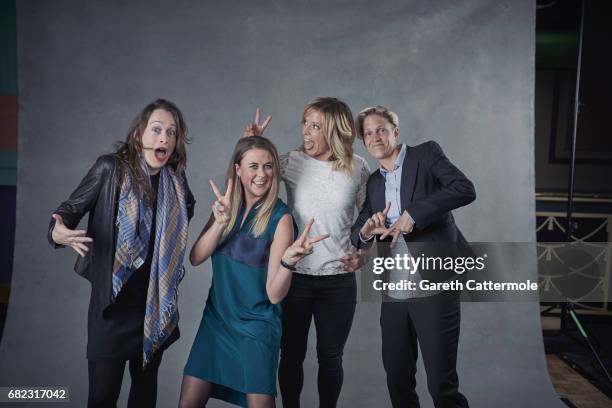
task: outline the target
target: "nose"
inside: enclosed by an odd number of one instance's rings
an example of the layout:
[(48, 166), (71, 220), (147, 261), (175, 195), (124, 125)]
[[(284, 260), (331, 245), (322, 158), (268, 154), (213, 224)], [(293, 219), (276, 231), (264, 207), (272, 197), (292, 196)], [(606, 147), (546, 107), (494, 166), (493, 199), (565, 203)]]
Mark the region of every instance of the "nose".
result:
[(167, 135), (167, 131), (162, 131), (160, 134), (159, 138), (159, 142), (163, 144), (167, 144), (169, 136)]
[(266, 174), (264, 169), (262, 165), (261, 167), (258, 168), (257, 172), (257, 176), (260, 178), (264, 178)]
[(306, 123), (302, 125), (302, 134), (304, 135), (308, 135), (310, 134), (309, 129), (310, 131), (310, 127)]

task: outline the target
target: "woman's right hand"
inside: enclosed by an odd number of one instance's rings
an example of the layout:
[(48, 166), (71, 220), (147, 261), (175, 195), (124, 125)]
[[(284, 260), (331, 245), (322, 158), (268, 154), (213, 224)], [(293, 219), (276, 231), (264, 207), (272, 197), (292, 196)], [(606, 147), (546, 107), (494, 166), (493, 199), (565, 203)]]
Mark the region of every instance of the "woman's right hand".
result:
[(264, 132), (271, 120), (271, 115), (268, 115), (264, 121), (261, 125), (259, 124), (260, 116), (260, 111), (259, 106), (256, 110), (255, 119), (255, 123), (250, 123), (246, 125), (243, 133), (243, 137), (258, 136), (263, 136)]
[(225, 194), (221, 194), (221, 193), (216, 185), (213, 180), (209, 180), (212, 189), (217, 199), (212, 205), (212, 209), (214, 218), (214, 222), (221, 228), (225, 228), (229, 222), (231, 214), (231, 197), (233, 186), (233, 182), (230, 178), (227, 183), (227, 188)]
[(80, 256), (84, 257), (85, 253), (89, 251), (89, 247), (85, 244), (93, 242), (92, 238), (86, 236), (86, 230), (72, 230), (65, 226), (63, 219), (59, 214), (52, 214), (52, 218), (56, 220), (52, 233), (52, 238), (55, 243), (59, 245), (69, 246), (75, 250)]
[(388, 212), (389, 212), (391, 203), (388, 201), (386, 208), (382, 212), (378, 212), (374, 214), (365, 222), (360, 231), (361, 237), (365, 240), (369, 240), (375, 235), (380, 235), (389, 232), (389, 230), (386, 226), (386, 220)]

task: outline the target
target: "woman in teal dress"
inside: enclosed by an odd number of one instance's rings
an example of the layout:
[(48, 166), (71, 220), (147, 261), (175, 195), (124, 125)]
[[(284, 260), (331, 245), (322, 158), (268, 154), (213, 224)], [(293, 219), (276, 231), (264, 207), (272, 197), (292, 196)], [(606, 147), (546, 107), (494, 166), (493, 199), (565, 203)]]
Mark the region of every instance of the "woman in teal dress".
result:
[(282, 310), (279, 303), (288, 292), (295, 263), (312, 252), (313, 243), (327, 238), (326, 234), (309, 240), (308, 235), (313, 219), (294, 243), (294, 224), (288, 207), (278, 198), (279, 164), (276, 149), (270, 141), (259, 136), (241, 139), (236, 146), (228, 171), (227, 191), (223, 195), (211, 180), (211, 186), (217, 199), (212, 207), (212, 216), (191, 250), (190, 261), (195, 266), (212, 256), (213, 274), (212, 284), (201, 323), (185, 368), (180, 399), (180, 407), (203, 407), (211, 396), (238, 405), (251, 408), (275, 407), (276, 373), (282, 328)]

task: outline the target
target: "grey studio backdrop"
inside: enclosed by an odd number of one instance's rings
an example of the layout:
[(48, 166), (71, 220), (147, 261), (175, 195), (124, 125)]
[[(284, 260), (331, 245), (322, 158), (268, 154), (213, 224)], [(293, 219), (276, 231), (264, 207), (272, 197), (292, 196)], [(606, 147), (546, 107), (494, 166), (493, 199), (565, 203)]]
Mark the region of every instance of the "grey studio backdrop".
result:
[[(190, 246), (208, 216), (213, 197), (207, 182), (212, 177), (220, 185), (234, 144), (258, 105), (274, 117), (267, 133), (282, 153), (301, 143), (299, 120), (303, 105), (316, 96), (333, 95), (348, 101), (354, 113), (370, 104), (385, 104), (400, 114), (402, 140), (411, 145), (434, 138), (477, 187), (478, 201), (456, 212), (456, 220), (471, 241), (534, 241), (534, 131), (533, 126), (535, 5), (531, 0), (401, 1), (312, 1), (296, 2), (266, 1), (197, 2), (127, 2), (18, 1), (19, 102), (19, 155), (16, 246), (12, 288), (4, 337), (0, 346), (0, 386), (69, 386), (72, 406), (84, 406), (87, 397), (86, 322), (90, 285), (71, 271), (76, 256), (70, 249), (52, 250), (45, 238), (50, 213), (75, 187), (99, 154), (111, 151), (112, 141), (123, 139), (131, 119), (148, 102), (160, 96), (175, 101), (184, 112), (193, 142), (189, 147), (188, 177), (198, 203), (190, 230)], [(546, 373), (537, 303), (465, 304), (463, 310), (458, 365), (461, 389), (474, 407), (560, 407)], [(378, 304), (359, 302), (344, 357), (345, 376), (340, 407), (390, 407), (382, 364)], [(210, 263), (188, 269), (180, 293), (182, 339), (165, 353), (159, 377), (159, 407), (176, 406), (184, 364), (200, 320), (211, 279)], [(312, 337), (305, 367), (303, 406), (316, 407), (316, 355)], [(423, 366), (419, 363), (418, 387), (424, 407), (432, 407), (426, 388)], [(373, 170), (376, 166), (358, 140), (355, 151), (368, 159)], [(125, 405), (130, 375), (126, 372), (120, 404)], [(227, 406), (213, 400), (210, 407)]]

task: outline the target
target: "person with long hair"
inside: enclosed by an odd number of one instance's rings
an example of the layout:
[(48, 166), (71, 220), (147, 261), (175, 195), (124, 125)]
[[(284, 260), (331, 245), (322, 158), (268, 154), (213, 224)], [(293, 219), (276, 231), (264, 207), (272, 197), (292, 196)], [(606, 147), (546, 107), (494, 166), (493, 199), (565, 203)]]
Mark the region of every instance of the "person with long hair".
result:
[[(350, 229), (365, 200), (366, 183), (371, 171), (365, 159), (353, 153), (353, 144), (356, 134), (352, 113), (347, 104), (337, 98), (321, 97), (306, 105), (302, 113), (302, 146), (280, 157), (281, 178), (285, 182), (288, 203), (299, 227), (303, 228), (312, 217), (318, 221), (313, 228), (314, 233), (325, 230), (331, 237), (315, 248), (313, 254), (298, 262), (288, 295), (283, 302), (283, 331), (279, 372), (279, 382), (284, 408), (299, 408), (304, 375), (303, 366), (307, 348), (308, 333), (313, 319), (316, 329), (318, 368), (319, 407), (335, 407), (339, 398), (344, 376), (342, 364), (343, 351), (352, 325), (356, 304), (356, 280), (354, 272), (364, 263), (363, 255), (350, 245)], [(259, 124), (259, 108), (254, 121), (246, 126), (244, 136), (262, 135), (271, 118)]]
[[(53, 213), (48, 232), (49, 243), (55, 247), (71, 247), (79, 254), (75, 271), (90, 281), (92, 288), (88, 314), (88, 338), (87, 349), (89, 384), (88, 407), (115, 407), (120, 392), (124, 370), (127, 360), (132, 381), (128, 401), (129, 408), (155, 407), (156, 403), (158, 370), (164, 350), (177, 340), (180, 334), (178, 329), (177, 288), (184, 274), (183, 262), (187, 239), (188, 221), (192, 217), (195, 201), (185, 178), (187, 129), (182, 113), (173, 103), (159, 98), (145, 107), (134, 120), (124, 142), (117, 142), (115, 153), (100, 156), (76, 189)], [(89, 213), (87, 230), (75, 230), (83, 216)]]
[(307, 238), (315, 219), (310, 220), (300, 237), (294, 243), (294, 225), (289, 208), (278, 197), (280, 163), (275, 147), (269, 140), (261, 137), (242, 138), (235, 147), (227, 173), (227, 188), (223, 194), (213, 181), (209, 181), (217, 200), (213, 204), (211, 217), (191, 250), (190, 261), (195, 267), (211, 257), (213, 273), (212, 282), (201, 323), (184, 370), (179, 407), (203, 407), (211, 396), (238, 405), (253, 408), (269, 408), (275, 406), (276, 386), (276, 372), (280, 345), (282, 312), (279, 304), (288, 292), (296, 262), (313, 252), (313, 244), (324, 239), (327, 235)]

